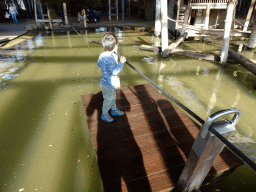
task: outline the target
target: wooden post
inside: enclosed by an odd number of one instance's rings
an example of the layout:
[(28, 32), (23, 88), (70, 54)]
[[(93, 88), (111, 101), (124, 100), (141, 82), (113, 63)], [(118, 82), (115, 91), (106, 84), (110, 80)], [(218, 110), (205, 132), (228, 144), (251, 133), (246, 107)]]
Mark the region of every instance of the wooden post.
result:
[[(213, 128), (220, 134), (225, 138), (228, 139), (232, 134), (235, 130), (235, 125), (240, 117), (240, 110), (233, 108), (221, 111), (215, 113), (208, 118), (202, 127), (193, 145), (192, 150), (180, 177), (178, 183), (178, 188), (183, 192), (190, 192), (194, 190), (199, 190), (200, 187), (216, 159), (225, 146), (226, 145), (213, 134), (208, 131), (209, 127)], [(236, 113), (231, 122), (227, 120), (223, 120), (216, 122), (212, 122), (221, 116), (230, 114), (232, 113)]]
[(183, 35), (182, 35), (169, 46), (164, 50), (163, 50), (161, 54), (163, 58), (164, 57), (167, 57), (172, 51), (173, 50), (182, 42), (183, 42), (188, 34), (186, 31)]
[(230, 34), (232, 22), (233, 11), (234, 7), (234, 2), (232, 1), (228, 3), (226, 19), (225, 24), (225, 26), (223, 38), (223, 43), (221, 53), (221, 63), (226, 63), (227, 61), (228, 55), (228, 51), (230, 38)]
[(252, 0), (250, 7), (248, 11), (248, 12), (244, 26), (243, 31), (247, 31), (247, 29), (249, 25), (250, 20), (253, 10), (255, 4), (255, 0)]
[(207, 30), (208, 30), (209, 23), (210, 11), (210, 6), (209, 3), (206, 7), (206, 13), (205, 20), (205, 24), (204, 29)]
[(108, 0), (109, 6), (109, 20), (111, 20), (111, 0)]
[(66, 3), (63, 3), (64, 15), (65, 20), (65, 24), (68, 25), (69, 24), (68, 19), (67, 12)]
[(84, 26), (87, 27), (86, 18), (86, 13), (85, 9), (82, 10), (83, 14)]
[(47, 10), (48, 18), (51, 31), (52, 29), (52, 22), (50, 14), (50, 11), (47, 5)]
[(35, 16), (36, 24), (38, 22), (37, 19), (37, 11), (36, 0), (34, 0), (34, 6)]
[(186, 29), (186, 27), (190, 13), (191, 9), (191, 7), (187, 7), (184, 18), (183, 27), (182, 25), (181, 35), (183, 35)]
[(162, 27), (161, 32), (162, 46), (162, 50), (165, 50), (168, 46), (168, 31), (167, 14), (167, 0), (161, 0), (161, 25)]
[(161, 0), (156, 0), (156, 4), (155, 17), (155, 36), (159, 37), (161, 33)]

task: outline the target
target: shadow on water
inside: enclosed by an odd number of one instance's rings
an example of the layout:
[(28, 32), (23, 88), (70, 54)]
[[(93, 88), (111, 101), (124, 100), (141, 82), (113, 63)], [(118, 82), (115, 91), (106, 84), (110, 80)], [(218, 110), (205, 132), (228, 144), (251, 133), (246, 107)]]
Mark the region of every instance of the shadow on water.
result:
[[(125, 114), (123, 117), (115, 118), (115, 121), (109, 124), (104, 123), (100, 118), (101, 114), (102, 106), (101, 106), (103, 101), (101, 92), (92, 97), (92, 98), (86, 112), (89, 117), (93, 114), (94, 111), (98, 111), (97, 122), (98, 120), (97, 131), (97, 152), (98, 164), (103, 182), (105, 192), (112, 191), (122, 191), (122, 178), (125, 183), (127, 187), (128, 191), (138, 191), (138, 185), (130, 181), (132, 181), (138, 178), (144, 177), (143, 182), (141, 182), (139, 188), (145, 191), (151, 191), (147, 175), (145, 170), (141, 151), (135, 140), (128, 121), (128, 120)], [(121, 90), (121, 101), (122, 105), (127, 106), (121, 110), (126, 112), (130, 111), (130, 104)], [(96, 106), (95, 103), (100, 103)], [(117, 108), (120, 104), (117, 103)]]
[(22, 157), (26, 154), (26, 150), (32, 138), (37, 131), (37, 128), (40, 123), (40, 116), (36, 116), (35, 113), (39, 114), (44, 112), (51, 99), (51, 95), (55, 92), (55, 87), (50, 85), (42, 85), (40, 86), (36, 85), (32, 86), (22, 86), (16, 87), (16, 95), (10, 95), (8, 102), (12, 104), (10, 105), (1, 107), (0, 122), (0, 136), (1, 134), (0, 141), (1, 145), (0, 148), (0, 152), (4, 154), (1, 155), (0, 168), (1, 170), (0, 175), (0, 184), (1, 188), (6, 184), (11, 177), (15, 174), (15, 170), (20, 166)]

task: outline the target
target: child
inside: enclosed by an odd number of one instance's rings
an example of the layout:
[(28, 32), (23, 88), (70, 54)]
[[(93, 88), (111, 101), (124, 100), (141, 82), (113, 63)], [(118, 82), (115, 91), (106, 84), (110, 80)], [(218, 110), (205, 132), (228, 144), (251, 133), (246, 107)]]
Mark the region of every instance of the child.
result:
[(7, 12), (6, 11), (5, 16), (6, 22), (10, 22), (10, 14)]
[(78, 19), (77, 19), (79, 22), (83, 21), (83, 17), (80, 13), (79, 11), (78, 13)]
[(118, 45), (118, 41), (116, 37), (113, 33), (107, 33), (103, 35), (102, 42), (105, 52), (101, 53), (97, 62), (98, 67), (100, 67), (102, 74), (100, 83), (103, 96), (104, 99), (102, 109), (102, 114), (101, 119), (109, 123), (113, 121), (113, 119), (109, 114), (108, 112), (111, 108), (111, 115), (114, 116), (123, 116), (124, 112), (116, 108), (116, 97), (115, 82), (117, 78), (117, 76), (122, 69), (126, 61), (126, 57), (122, 56), (120, 58), (120, 62), (118, 63), (116, 62), (115, 57), (116, 56), (115, 52), (117, 51)]

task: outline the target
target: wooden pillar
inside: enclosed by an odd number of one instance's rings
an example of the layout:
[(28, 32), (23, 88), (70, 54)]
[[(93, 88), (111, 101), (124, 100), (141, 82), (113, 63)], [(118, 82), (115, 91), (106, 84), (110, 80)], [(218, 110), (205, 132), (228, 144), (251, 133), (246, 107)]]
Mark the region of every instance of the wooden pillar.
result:
[(68, 25), (69, 24), (68, 19), (67, 12), (66, 3), (63, 3), (64, 15), (65, 20), (65, 24)]
[(52, 22), (50, 14), (50, 11), (48, 7), (47, 6), (47, 10), (48, 18), (51, 31), (52, 29)]
[(208, 30), (209, 23), (210, 11), (210, 6), (209, 3), (206, 7), (206, 13), (205, 20), (205, 24), (204, 29), (207, 30)]
[(159, 37), (161, 33), (161, 0), (156, 0), (156, 4), (155, 17), (155, 36)]
[[(202, 127), (193, 145), (192, 150), (180, 177), (178, 183), (178, 187), (180, 191), (185, 192), (190, 192), (195, 190), (199, 190), (200, 187), (216, 159), (225, 146), (226, 145), (213, 134), (208, 131), (209, 127), (213, 128), (220, 134), (225, 138), (228, 139), (232, 134), (235, 130), (235, 125), (240, 117), (240, 110), (233, 108), (225, 110), (221, 111), (215, 113), (208, 118)], [(227, 120), (223, 120), (216, 122), (213, 121), (222, 116), (230, 114), (232, 113), (236, 113), (231, 122)]]
[(37, 11), (36, 0), (34, 0), (34, 6), (35, 16), (36, 24), (38, 22), (37, 19)]
[(227, 12), (225, 23), (224, 33), (223, 38), (223, 43), (221, 53), (221, 63), (225, 63), (227, 62), (228, 54), (229, 44), (230, 38), (230, 34), (232, 22), (232, 19), (234, 7), (234, 2), (232, 1), (228, 3)]
[(108, 0), (109, 6), (109, 20), (111, 20), (111, 0)]
[(124, 12), (125, 0), (122, 0), (122, 20), (124, 20)]
[(252, 0), (250, 7), (248, 11), (248, 12), (244, 26), (243, 31), (247, 31), (247, 27), (248, 28), (251, 17), (255, 3), (255, 0)]
[(162, 47), (162, 51), (166, 49), (168, 46), (168, 31), (167, 14), (167, 0), (161, 0), (161, 24), (162, 28), (161, 31)]
[(85, 9), (82, 10), (83, 14), (84, 26), (87, 27), (86, 18), (86, 13)]

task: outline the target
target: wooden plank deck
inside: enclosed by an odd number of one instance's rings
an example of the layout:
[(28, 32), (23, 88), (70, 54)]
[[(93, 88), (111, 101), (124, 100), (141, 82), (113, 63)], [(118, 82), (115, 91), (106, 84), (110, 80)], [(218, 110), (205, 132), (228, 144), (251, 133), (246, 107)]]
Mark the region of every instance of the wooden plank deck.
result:
[[(125, 116), (116, 118), (113, 123), (107, 124), (100, 119), (103, 98), (101, 92), (84, 95), (81, 96), (88, 127), (99, 167), (105, 191), (163, 191), (172, 190), (176, 185), (180, 175), (187, 160), (194, 141), (199, 131), (199, 126), (176, 106), (170, 102), (154, 88), (147, 84), (134, 86), (124, 87), (117, 91), (117, 107), (125, 112)], [(208, 175), (210, 177), (216, 174), (231, 169), (243, 163), (228, 150), (224, 149), (215, 162)]]

